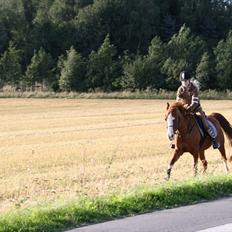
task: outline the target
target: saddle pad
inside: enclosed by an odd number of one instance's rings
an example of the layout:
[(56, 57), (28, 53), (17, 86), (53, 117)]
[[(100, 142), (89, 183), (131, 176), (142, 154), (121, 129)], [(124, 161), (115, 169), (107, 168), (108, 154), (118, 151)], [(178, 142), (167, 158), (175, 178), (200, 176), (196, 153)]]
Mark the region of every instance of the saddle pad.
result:
[[(203, 137), (207, 134), (209, 133), (205, 130), (205, 129), (202, 121), (200, 117), (201, 116), (196, 115), (196, 121), (200, 131), (201, 136)], [(215, 136), (216, 138), (218, 133), (216, 128), (212, 122), (208, 119), (207, 118), (207, 122), (210, 128), (213, 132)]]
[(217, 130), (213, 123), (208, 119), (207, 120), (208, 124), (211, 129), (214, 133), (215, 137), (216, 138), (218, 134)]

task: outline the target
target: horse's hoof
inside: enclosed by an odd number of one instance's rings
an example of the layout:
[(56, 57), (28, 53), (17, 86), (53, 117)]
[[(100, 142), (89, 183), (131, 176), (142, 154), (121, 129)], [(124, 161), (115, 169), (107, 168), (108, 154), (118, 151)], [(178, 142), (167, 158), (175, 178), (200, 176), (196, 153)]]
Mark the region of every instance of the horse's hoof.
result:
[(173, 149), (175, 149), (175, 144), (170, 144), (170, 148)]
[(166, 176), (164, 179), (164, 180), (169, 181), (170, 177), (171, 176)]

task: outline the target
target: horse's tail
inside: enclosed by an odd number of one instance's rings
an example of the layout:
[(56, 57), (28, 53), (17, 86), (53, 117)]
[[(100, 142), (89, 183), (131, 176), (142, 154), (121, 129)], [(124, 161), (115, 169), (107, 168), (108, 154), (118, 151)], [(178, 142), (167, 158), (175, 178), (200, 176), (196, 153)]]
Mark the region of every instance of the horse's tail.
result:
[[(232, 126), (229, 122), (222, 114), (218, 113), (214, 113), (210, 115), (217, 119), (224, 131), (229, 141), (230, 146), (232, 146)], [(229, 159), (230, 161), (231, 163), (232, 161), (232, 154)]]

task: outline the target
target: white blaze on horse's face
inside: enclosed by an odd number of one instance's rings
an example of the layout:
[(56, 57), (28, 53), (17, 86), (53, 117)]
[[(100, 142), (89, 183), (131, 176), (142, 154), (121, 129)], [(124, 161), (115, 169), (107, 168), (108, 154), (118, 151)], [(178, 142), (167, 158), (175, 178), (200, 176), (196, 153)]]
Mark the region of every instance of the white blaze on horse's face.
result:
[(167, 134), (170, 141), (172, 141), (174, 138), (174, 122), (175, 118), (173, 117), (171, 111), (168, 115), (167, 120), (167, 126), (168, 126), (167, 130)]

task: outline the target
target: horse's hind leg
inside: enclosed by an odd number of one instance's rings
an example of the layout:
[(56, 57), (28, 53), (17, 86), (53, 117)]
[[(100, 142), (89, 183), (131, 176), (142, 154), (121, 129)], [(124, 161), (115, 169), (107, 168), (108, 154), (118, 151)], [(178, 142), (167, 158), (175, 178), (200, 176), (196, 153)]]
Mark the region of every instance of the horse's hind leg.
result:
[(198, 172), (198, 155), (199, 154), (196, 153), (192, 154), (194, 159), (194, 177), (196, 177)]
[(222, 158), (224, 162), (226, 172), (228, 173), (229, 172), (229, 168), (228, 167), (226, 154), (224, 144), (220, 146), (219, 150), (221, 154)]
[(199, 157), (202, 163), (203, 167), (203, 173), (205, 173), (206, 172), (208, 163), (206, 159), (205, 158), (205, 151), (200, 151), (199, 153)]

